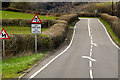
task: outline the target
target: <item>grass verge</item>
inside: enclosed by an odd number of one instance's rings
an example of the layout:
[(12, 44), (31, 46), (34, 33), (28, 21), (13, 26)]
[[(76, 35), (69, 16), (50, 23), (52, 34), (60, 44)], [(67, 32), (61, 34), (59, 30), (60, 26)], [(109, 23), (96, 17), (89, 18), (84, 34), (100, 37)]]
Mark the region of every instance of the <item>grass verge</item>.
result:
[[(5, 19), (33, 19), (34, 15), (34, 14), (25, 13), (19, 12), (6, 11), (0, 11), (0, 14), (2, 12), (2, 16), (0, 16), (0, 18)], [(53, 20), (58, 18), (56, 17), (50, 16), (46, 16), (38, 15), (40, 19), (50, 19)]]
[[(112, 2), (102, 2), (100, 3), (96, 3), (96, 6), (107, 6), (112, 5)], [(115, 3), (114, 2), (114, 4), (115, 4)]]
[[(25, 27), (19, 26), (21, 27), (17, 26), (9, 26), (5, 27), (1, 27), (5, 29), (8, 34), (31, 34), (31, 27)], [(46, 30), (47, 29), (49, 28), (42, 28), (42, 32)]]
[(100, 18), (99, 18), (101, 22), (105, 25), (108, 31), (114, 42), (120, 46), (120, 40), (115, 34), (110, 26), (107, 22)]
[(35, 61), (36, 62), (44, 57), (47, 53), (42, 54), (38, 53), (40, 54), (34, 54), (27, 56), (20, 57), (7, 59), (8, 60), (3, 60), (2, 63), (2, 72), (3, 78), (18, 78), (25, 70), (30, 68), (34, 63), (35, 65)]

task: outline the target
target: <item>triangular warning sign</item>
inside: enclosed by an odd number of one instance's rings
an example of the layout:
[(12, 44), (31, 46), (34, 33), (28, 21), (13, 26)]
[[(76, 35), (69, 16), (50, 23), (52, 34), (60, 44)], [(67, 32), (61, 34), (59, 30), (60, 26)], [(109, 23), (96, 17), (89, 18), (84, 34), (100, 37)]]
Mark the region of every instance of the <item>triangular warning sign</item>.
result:
[(39, 18), (37, 14), (35, 14), (35, 15), (31, 21), (31, 23), (37, 23), (41, 24), (41, 20)]
[(10, 39), (10, 38), (4, 28), (3, 28), (0, 34), (0, 39)]

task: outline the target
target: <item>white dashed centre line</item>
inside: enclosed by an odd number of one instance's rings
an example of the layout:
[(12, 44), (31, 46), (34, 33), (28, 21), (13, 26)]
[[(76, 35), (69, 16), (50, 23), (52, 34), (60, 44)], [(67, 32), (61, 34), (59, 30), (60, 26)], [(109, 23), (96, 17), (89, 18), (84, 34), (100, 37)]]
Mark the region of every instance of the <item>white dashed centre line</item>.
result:
[(90, 46), (91, 44), (89, 56), (82, 56), (82, 58), (86, 58), (89, 59), (89, 66), (90, 70), (89, 75), (90, 73), (90, 78), (93, 79), (94, 78), (93, 75), (93, 70), (91, 69), (93, 65), (93, 61), (97, 61), (96, 60), (92, 58), (93, 52), (93, 46), (97, 46), (97, 44), (93, 43), (93, 41), (92, 28), (90, 26), (90, 19), (88, 19), (88, 34), (90, 38)]

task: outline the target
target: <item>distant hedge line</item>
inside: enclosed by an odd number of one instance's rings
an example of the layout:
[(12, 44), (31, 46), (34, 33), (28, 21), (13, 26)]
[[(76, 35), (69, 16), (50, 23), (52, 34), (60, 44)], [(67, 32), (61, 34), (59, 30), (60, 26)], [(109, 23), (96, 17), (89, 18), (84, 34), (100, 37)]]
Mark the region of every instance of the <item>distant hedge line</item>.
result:
[(36, 14), (37, 13), (39, 15), (47, 15), (52, 16), (59, 17), (63, 14), (59, 13), (52, 13), (40, 12), (36, 11), (38, 12), (35, 11), (27, 10), (18, 9), (14, 8), (4, 8), (1, 10), (7, 11), (20, 12), (25, 13)]
[(100, 17), (100, 14), (96, 14), (84, 12), (79, 12), (81, 13), (77, 13), (79, 17), (96, 17), (94, 16), (99, 17)]
[[(31, 19), (2, 19), (2, 26), (20, 26), (27, 27), (31, 27)], [(54, 20), (42, 20), (42, 26), (43, 28), (47, 28), (56, 23), (55, 22)]]
[[(61, 19), (55, 21), (54, 20), (55, 24), (53, 24), (50, 28), (43, 32), (43, 34), (40, 34), (43, 36), (38, 35), (38, 52), (44, 51), (48, 51), (56, 48), (63, 42), (66, 37), (67, 32), (68, 28), (68, 24), (72, 24), (69, 22), (73, 22), (73, 21), (78, 19), (77, 16), (78, 15), (73, 14), (75, 15), (70, 14), (70, 16), (69, 14), (67, 18), (67, 16), (66, 14), (66, 18), (62, 19), (64, 18), (59, 18)], [(27, 51), (34, 52), (34, 42), (35, 38), (34, 40), (34, 35), (30, 35), (26, 34), (27, 35), (21, 34), (12, 34), (11, 33), (10, 38), (9, 40), (5, 40), (6, 55), (9, 56), (9, 55), (13, 55), (13, 56), (18, 54), (22, 54), (22, 53)], [(63, 17), (62, 15), (61, 17)], [(69, 17), (69, 20), (68, 18)]]
[(120, 23), (118, 19), (118, 17), (109, 15), (105, 13), (103, 13), (102, 15), (101, 13), (101, 18), (109, 23), (113, 31), (119, 38), (120, 40)]

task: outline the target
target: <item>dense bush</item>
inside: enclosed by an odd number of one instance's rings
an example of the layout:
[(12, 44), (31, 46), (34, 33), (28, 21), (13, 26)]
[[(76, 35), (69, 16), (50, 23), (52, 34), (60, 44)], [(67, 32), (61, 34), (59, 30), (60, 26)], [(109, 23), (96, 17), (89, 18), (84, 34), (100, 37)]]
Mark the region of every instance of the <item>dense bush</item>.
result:
[[(28, 35), (23, 34), (25, 35), (21, 34), (23, 35), (19, 34), (13, 34), (15, 35), (10, 35), (10, 39), (9, 40), (5, 40), (5, 44), (6, 54), (8, 56), (12, 54), (13, 56), (17, 54), (29, 51), (34, 52), (35, 40), (34, 38), (36, 37), (34, 35), (30, 35), (26, 34)], [(50, 45), (49, 44), (49, 37), (47, 36), (42, 36), (38, 35), (38, 44), (37, 42), (38, 46), (38, 51), (44, 51), (49, 50)]]
[(16, 12), (25, 12), (23, 10), (14, 8), (3, 8), (3, 10)]
[(96, 10), (97, 9), (99, 13), (106, 13), (111, 15), (112, 13), (112, 9), (111, 5), (106, 5), (102, 6), (96, 6)]
[(68, 22), (68, 23), (72, 23), (74, 21), (78, 19), (78, 14), (69, 14), (67, 15), (63, 15), (58, 19), (60, 20), (64, 20)]
[(50, 41), (51, 48), (57, 48), (58, 45), (60, 45), (60, 43), (64, 41), (66, 34), (65, 36), (67, 29), (67, 22), (63, 20), (58, 20), (57, 23), (50, 27), (51, 28), (47, 30), (42, 33), (51, 37), (50, 38), (51, 42)]
[(105, 13), (103, 13), (102, 15), (101, 13), (101, 18), (109, 23), (113, 31), (113, 33), (114, 31), (116, 35), (120, 38), (120, 28), (119, 23), (120, 25), (118, 18), (119, 17), (109, 15)]
[(101, 14), (96, 14), (84, 12), (79, 12), (81, 13), (77, 13), (79, 17), (96, 17), (94, 16), (99, 17), (100, 15)]

